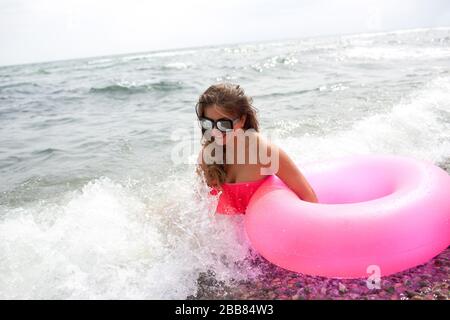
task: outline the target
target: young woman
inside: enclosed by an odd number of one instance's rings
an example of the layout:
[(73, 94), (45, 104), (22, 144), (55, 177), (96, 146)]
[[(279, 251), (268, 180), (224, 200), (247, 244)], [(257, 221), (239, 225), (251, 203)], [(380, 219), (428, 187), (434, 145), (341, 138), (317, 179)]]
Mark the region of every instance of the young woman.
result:
[(196, 108), (197, 115), (202, 131), (202, 149), (199, 155), (197, 172), (201, 175), (208, 186), (212, 188), (211, 194), (220, 194), (216, 213), (229, 214), (244, 214), (251, 196), (270, 174), (275, 174), (304, 201), (317, 202), (317, 197), (309, 184), (296, 165), (282, 149), (263, 138), (259, 133), (259, 128), (255, 109), (252, 105), (252, 98), (245, 95), (244, 91), (240, 86), (227, 83), (211, 85), (199, 98)]

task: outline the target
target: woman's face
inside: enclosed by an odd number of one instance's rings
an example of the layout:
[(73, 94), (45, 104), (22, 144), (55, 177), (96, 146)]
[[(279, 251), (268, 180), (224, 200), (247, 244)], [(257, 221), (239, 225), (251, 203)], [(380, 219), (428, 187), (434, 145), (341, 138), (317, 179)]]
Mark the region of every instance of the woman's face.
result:
[[(232, 120), (236, 119), (234, 115), (227, 114), (224, 109), (216, 105), (212, 105), (205, 108), (203, 114), (207, 118), (214, 120), (222, 119), (224, 118)], [(211, 133), (211, 135), (215, 137), (215, 141), (219, 142), (223, 140), (223, 144), (226, 144), (226, 142), (233, 134), (226, 134), (220, 131), (214, 127)], [(235, 122), (233, 128), (233, 132), (238, 129), (242, 129), (245, 123), (246, 117), (245, 115), (238, 120), (240, 121)]]

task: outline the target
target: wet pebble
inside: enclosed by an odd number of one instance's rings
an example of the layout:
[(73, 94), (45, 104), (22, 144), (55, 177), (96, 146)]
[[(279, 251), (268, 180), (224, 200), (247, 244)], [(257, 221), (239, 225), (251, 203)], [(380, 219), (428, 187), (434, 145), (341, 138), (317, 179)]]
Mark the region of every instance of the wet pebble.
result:
[(339, 292), (342, 293), (348, 292), (347, 291), (347, 289), (345, 285), (341, 283), (339, 283)]
[(332, 279), (315, 276), (310, 276), (285, 270), (273, 265), (263, 258), (259, 258), (257, 265), (262, 272), (261, 277), (253, 280), (244, 281), (228, 286), (214, 280), (213, 274), (203, 278), (203, 284), (199, 283), (201, 289), (196, 296), (190, 296), (189, 299), (220, 299), (224, 297), (228, 299), (290, 299), (294, 300), (313, 299), (343, 299), (378, 300), (382, 299), (393, 300), (450, 300), (448, 277), (450, 269), (450, 248), (448, 248), (439, 255), (425, 264), (387, 277), (383, 277), (380, 289), (368, 289), (365, 279)]

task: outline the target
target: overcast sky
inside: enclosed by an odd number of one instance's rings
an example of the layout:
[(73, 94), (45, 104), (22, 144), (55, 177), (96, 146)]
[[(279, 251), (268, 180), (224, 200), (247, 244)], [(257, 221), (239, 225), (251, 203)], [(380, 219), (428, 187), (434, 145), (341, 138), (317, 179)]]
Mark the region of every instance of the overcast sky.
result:
[(35, 0), (0, 0), (0, 65), (16, 64), (125, 53), (221, 44), (298, 38), (319, 35), (368, 32), (399, 29), (442, 26), (450, 26), (450, 0), (444, 0), (219, 0)]

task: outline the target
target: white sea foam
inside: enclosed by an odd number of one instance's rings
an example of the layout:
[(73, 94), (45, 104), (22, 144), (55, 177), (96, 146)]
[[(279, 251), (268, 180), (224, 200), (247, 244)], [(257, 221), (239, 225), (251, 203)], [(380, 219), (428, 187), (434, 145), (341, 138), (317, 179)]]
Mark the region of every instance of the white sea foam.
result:
[(379, 60), (383, 59), (390, 60), (417, 59), (433, 59), (446, 58), (450, 57), (450, 50), (447, 48), (433, 48), (429, 47), (422, 48), (416, 47), (412, 48), (400, 47), (402, 48), (382, 47), (373, 46), (367, 47), (360, 47), (356, 46), (345, 49), (341, 52), (335, 52), (331, 53), (339, 59), (360, 59)]
[(109, 63), (114, 62), (114, 59), (106, 58), (101, 58), (99, 59), (91, 60), (86, 63), (89, 65), (95, 65), (102, 64), (100, 65), (107, 64), (111, 64)]
[(174, 69), (181, 70), (186, 69), (193, 66), (193, 64), (188, 62), (184, 63), (185, 62), (173, 62), (165, 65), (164, 67), (168, 69)]
[(446, 31), (450, 30), (450, 27), (435, 27), (431, 28), (415, 28), (407, 29), (395, 30), (379, 32), (375, 32), (365, 33), (346, 35), (342, 36), (342, 38), (350, 38), (348, 39), (357, 38), (363, 38), (382, 37), (392, 35), (397, 35), (418, 34), (433, 31)]
[(187, 49), (183, 50), (165, 51), (157, 52), (153, 52), (141, 54), (128, 55), (123, 57), (121, 60), (125, 62), (137, 60), (145, 60), (150, 59), (156, 57), (170, 57), (184, 55), (193, 54), (197, 52), (196, 50), (190, 50)]
[(176, 181), (172, 178), (154, 185), (124, 185), (105, 178), (92, 181), (78, 191), (68, 194), (58, 203), (34, 203), (27, 207), (16, 208), (1, 214), (0, 229), (0, 298), (5, 299), (144, 299), (183, 299), (197, 291), (196, 281), (200, 273), (209, 270), (215, 271), (217, 280), (238, 279), (250, 275), (249, 271), (234, 264), (244, 259), (247, 253), (247, 243), (240, 226), (242, 220), (211, 216), (211, 201), (200, 201), (199, 194), (193, 192), (192, 184), (179, 176)]
[[(411, 94), (392, 106), (388, 112), (372, 115), (358, 121), (349, 129), (341, 129), (324, 136), (317, 136), (305, 134), (300, 137), (291, 136), (283, 139), (282, 144), (287, 151), (291, 155), (299, 162), (306, 162), (353, 154), (388, 153), (409, 156), (438, 163), (448, 158), (450, 154), (450, 124), (447, 120), (450, 116), (450, 77), (439, 77), (430, 82), (426, 86)], [(290, 127), (295, 128), (292, 124)]]

